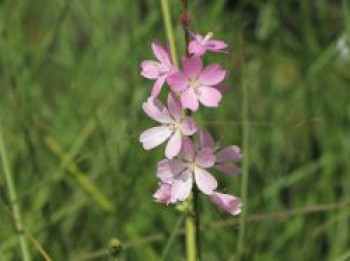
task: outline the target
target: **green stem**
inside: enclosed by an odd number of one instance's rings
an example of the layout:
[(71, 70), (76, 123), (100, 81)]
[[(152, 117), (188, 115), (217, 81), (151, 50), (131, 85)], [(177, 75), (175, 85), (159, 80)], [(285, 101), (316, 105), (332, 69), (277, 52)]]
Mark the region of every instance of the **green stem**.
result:
[(174, 64), (174, 65), (178, 67), (178, 62), (176, 50), (175, 39), (172, 25), (170, 13), (170, 9), (168, 0), (161, 0), (161, 6), (163, 19), (164, 25), (166, 32), (167, 37), (170, 47), (172, 60)]
[(1, 127), (0, 125), (0, 151), (2, 164), (6, 182), (8, 189), (9, 197), (11, 206), (13, 210), (13, 214), (15, 221), (15, 226), (17, 231), (23, 260), (26, 261), (30, 261), (31, 259), (27, 242), (23, 234), (23, 228), (21, 219), (20, 208), (17, 199), (17, 195), (11, 171), (9, 165), (3, 137)]
[[(244, 44), (243, 33), (244, 29), (242, 27), (241, 38), (241, 47), (242, 49), (241, 54), (241, 58), (242, 76), (241, 81), (243, 92), (242, 112), (243, 124), (243, 147), (244, 157), (242, 174), (241, 193), (241, 197), (243, 202), (246, 207), (247, 205), (248, 180), (249, 170), (248, 172), (249, 164), (249, 134), (250, 130), (249, 117), (249, 101), (248, 97), (249, 95), (244, 57)], [(237, 256), (238, 256), (237, 260), (240, 260), (244, 249), (244, 243), (245, 231), (247, 215), (247, 208), (243, 206), (240, 221), (240, 226), (238, 242), (237, 251)]]
[[(187, 261), (197, 261), (197, 256), (196, 237), (196, 228), (195, 215), (194, 217), (192, 210), (187, 213), (185, 224), (186, 230), (186, 253)], [(189, 197), (188, 202), (192, 205), (191, 208), (194, 206), (190, 203), (194, 202)]]

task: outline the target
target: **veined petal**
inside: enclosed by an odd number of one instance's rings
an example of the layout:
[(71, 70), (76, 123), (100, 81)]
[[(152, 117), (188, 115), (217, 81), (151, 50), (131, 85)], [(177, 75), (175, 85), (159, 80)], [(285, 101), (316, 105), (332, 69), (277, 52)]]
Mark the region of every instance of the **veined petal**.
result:
[(182, 162), (178, 160), (174, 159), (167, 159), (160, 161), (157, 165), (157, 177), (163, 182), (167, 182), (165, 183), (171, 182), (187, 168), (187, 166)]
[(238, 198), (234, 196), (226, 194), (215, 192), (210, 196), (211, 201), (218, 207), (227, 212), (233, 215), (237, 215), (241, 213), (242, 201)]
[(171, 193), (173, 198), (178, 201), (185, 201), (188, 197), (192, 189), (193, 183), (192, 175), (190, 171), (188, 170), (187, 170), (182, 174), (181, 174), (179, 179), (175, 180), (172, 185), (172, 189)]
[(157, 202), (167, 204), (175, 203), (175, 202), (171, 195), (172, 185), (167, 183), (162, 183), (154, 194), (153, 197)]
[(159, 63), (155, 61), (150, 60), (146, 60), (141, 62), (141, 75), (146, 78), (151, 79), (157, 79), (159, 76), (160, 75), (159, 70)]
[(169, 123), (173, 123), (174, 121), (170, 115), (166, 107), (158, 100), (152, 97), (149, 97), (146, 102), (143, 103), (143, 109), (144, 111), (149, 117), (158, 122), (167, 124)]
[(238, 162), (242, 160), (243, 158), (241, 151), (239, 147), (235, 145), (231, 145), (220, 150), (216, 153), (216, 162), (220, 163), (232, 161), (234, 162)]
[(191, 41), (188, 47), (188, 49), (189, 53), (194, 55), (197, 56), (202, 56), (205, 52), (206, 50), (207, 49), (203, 47), (198, 41), (194, 40), (192, 41)]
[(147, 130), (143, 132), (140, 136), (140, 141), (145, 149), (148, 150), (156, 147), (165, 141), (171, 135), (172, 131), (172, 130), (165, 126), (161, 126), (157, 127), (154, 127)]
[(199, 82), (204, 86), (211, 86), (216, 85), (223, 81), (225, 77), (226, 73), (226, 71), (218, 64), (214, 64), (207, 67), (203, 70), (199, 76)]
[(183, 134), (187, 136), (193, 135), (193, 134), (197, 132), (198, 128), (193, 118), (191, 117), (187, 117), (182, 121), (181, 125)]
[(212, 87), (207, 87), (203, 86), (198, 89), (198, 98), (201, 103), (205, 106), (210, 107), (218, 107), (220, 100), (221, 102), (222, 97), (221, 93), (216, 89)]
[(227, 44), (225, 42), (218, 40), (209, 40), (206, 44), (207, 49), (214, 52), (222, 52), (226, 47), (227, 49)]
[(182, 147), (179, 154), (179, 157), (187, 161), (192, 161), (194, 160), (195, 152), (195, 148), (190, 138), (186, 136), (183, 136), (182, 139)]
[(167, 82), (170, 86), (171, 90), (174, 92), (181, 92), (187, 89), (188, 87), (188, 79), (182, 72), (178, 71), (178, 72), (172, 74), (168, 76), (167, 81)]
[(173, 118), (174, 118), (176, 122), (180, 122), (182, 118), (182, 107), (181, 102), (177, 99), (173, 93), (169, 93), (168, 98), (168, 106), (169, 112)]
[(193, 57), (184, 57), (183, 60), (183, 73), (189, 78), (197, 78), (202, 70), (203, 68), (202, 60), (200, 57), (196, 56), (191, 56)]
[(181, 102), (184, 108), (188, 108), (193, 111), (195, 111), (198, 109), (199, 103), (198, 98), (195, 92), (192, 88), (188, 88), (188, 89), (181, 93)]
[(181, 149), (182, 141), (182, 136), (180, 130), (177, 130), (174, 134), (169, 140), (167, 145), (166, 148), (165, 154), (167, 158), (171, 159), (179, 154), (179, 153)]
[(209, 148), (204, 148), (197, 152), (195, 159), (196, 164), (201, 167), (205, 168), (209, 168), (213, 166), (215, 162), (215, 157), (213, 154), (213, 150)]
[(159, 61), (165, 65), (170, 66), (171, 64), (170, 56), (169, 54), (161, 44), (157, 43), (153, 42), (155, 43), (152, 43), (152, 49), (155, 55)]
[(217, 187), (217, 182), (215, 178), (208, 172), (204, 169), (199, 167), (195, 167), (194, 172), (195, 176), (195, 180), (196, 184), (198, 187), (204, 194), (211, 195)]
[(238, 175), (242, 172), (241, 168), (238, 167), (233, 164), (218, 164), (220, 165), (215, 165), (215, 169), (216, 169), (225, 174), (230, 176), (234, 176)]
[(151, 95), (153, 96), (151, 97), (157, 98), (157, 97), (161, 90), (162, 86), (163, 86), (166, 79), (166, 76), (164, 75), (160, 77), (159, 77), (156, 81), (152, 89)]
[(200, 141), (201, 148), (209, 148), (213, 150), (215, 149), (215, 144), (213, 139), (209, 132), (207, 131), (200, 130), (198, 133), (199, 143)]

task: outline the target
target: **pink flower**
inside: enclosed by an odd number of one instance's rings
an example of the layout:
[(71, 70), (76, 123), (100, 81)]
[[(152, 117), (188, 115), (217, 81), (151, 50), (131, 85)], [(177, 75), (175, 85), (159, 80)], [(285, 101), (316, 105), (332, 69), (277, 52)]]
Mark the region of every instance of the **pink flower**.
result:
[(211, 167), (214, 165), (215, 159), (211, 149), (206, 149), (196, 150), (196, 149), (191, 141), (188, 137), (184, 137), (181, 151), (177, 159), (171, 159), (173, 160), (166, 159), (158, 163), (157, 176), (163, 183), (168, 183), (172, 184), (171, 193), (171, 198), (176, 201), (183, 201), (187, 199), (192, 189), (194, 183), (205, 195), (211, 195), (217, 187), (217, 181), (206, 169)]
[(198, 34), (192, 34), (193, 39), (190, 43), (188, 49), (190, 54), (194, 54), (196, 56), (200, 56), (204, 55), (206, 51), (210, 51), (218, 53), (219, 52), (224, 52), (224, 50), (227, 46), (227, 44), (222, 41), (218, 40), (212, 39), (213, 35), (214, 34), (210, 32), (204, 37)]
[(192, 117), (184, 117), (182, 114), (182, 110), (181, 103), (175, 99), (174, 95), (170, 93), (168, 96), (168, 109), (158, 100), (150, 96), (147, 101), (143, 105), (143, 109), (148, 116), (160, 123), (160, 126), (154, 127), (143, 132), (140, 136), (140, 141), (145, 149), (148, 150), (156, 147), (161, 144), (166, 140), (170, 139), (166, 147), (165, 154), (167, 158), (172, 158), (179, 154), (182, 144), (182, 136), (185, 135), (187, 136), (192, 135), (197, 131), (197, 127)]
[(167, 204), (175, 203), (175, 200), (171, 197), (171, 193), (172, 185), (167, 183), (161, 183), (158, 189), (153, 196), (157, 202)]
[(167, 81), (173, 91), (179, 93), (180, 95), (181, 102), (184, 108), (188, 108), (195, 112), (198, 108), (199, 102), (208, 107), (217, 107), (222, 97), (221, 93), (215, 87), (225, 79), (226, 71), (218, 64), (213, 64), (203, 69), (202, 59), (199, 57), (194, 56), (189, 58), (183, 58), (183, 72), (179, 71), (171, 75), (167, 79)]
[(239, 147), (235, 145), (232, 145), (224, 148), (216, 147), (211, 135), (207, 132), (202, 130), (198, 132), (198, 138), (202, 149), (203, 148), (210, 148), (213, 152), (216, 157), (214, 168), (228, 175), (236, 175), (241, 173), (241, 169), (234, 164), (243, 160), (243, 156)]
[(242, 203), (240, 199), (234, 196), (217, 192), (214, 192), (210, 197), (211, 201), (218, 207), (227, 212), (228, 212), (233, 215), (237, 215), (241, 213), (241, 211)]
[(173, 66), (171, 60), (169, 52), (159, 43), (152, 43), (152, 48), (154, 53), (158, 60), (159, 61), (146, 60), (141, 63), (141, 75), (146, 78), (156, 80), (152, 90), (151, 95), (156, 98), (161, 90), (161, 89), (165, 82), (166, 78), (177, 70), (175, 66)]

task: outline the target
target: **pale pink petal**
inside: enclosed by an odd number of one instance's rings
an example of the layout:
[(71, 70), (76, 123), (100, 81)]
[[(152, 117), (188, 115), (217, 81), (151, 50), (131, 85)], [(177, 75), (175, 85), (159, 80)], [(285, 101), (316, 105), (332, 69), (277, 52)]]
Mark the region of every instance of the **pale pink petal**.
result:
[(205, 53), (206, 49), (206, 48), (203, 47), (200, 43), (195, 40), (194, 40), (190, 42), (188, 49), (189, 53), (194, 55), (197, 56), (201, 56)]
[(225, 42), (218, 40), (209, 40), (206, 44), (207, 49), (214, 52), (222, 52), (226, 47), (227, 49), (227, 44)]
[(161, 90), (162, 86), (163, 86), (166, 79), (166, 75), (159, 77), (156, 81), (152, 89), (151, 95), (153, 96), (151, 97), (157, 98), (157, 97)]
[(187, 108), (193, 111), (195, 111), (198, 109), (199, 103), (198, 98), (195, 92), (192, 88), (188, 88), (188, 89), (181, 93), (181, 102), (184, 108)]
[(152, 48), (155, 55), (159, 61), (165, 65), (169, 66), (170, 68), (171, 62), (169, 54), (161, 44), (157, 43), (152, 43)]
[(170, 86), (172, 91), (175, 92), (181, 92), (187, 89), (188, 87), (188, 78), (181, 72), (177, 72), (173, 74), (172, 74), (167, 78), (167, 82)]
[(159, 76), (159, 63), (155, 61), (147, 60), (141, 62), (141, 70), (142, 68), (141, 75), (144, 77), (150, 79), (157, 79)]
[(218, 207), (227, 212), (233, 215), (237, 215), (241, 213), (241, 211), (242, 203), (240, 199), (234, 196), (226, 194), (215, 192), (210, 196), (211, 201)]
[(214, 64), (207, 67), (203, 70), (199, 76), (199, 81), (201, 84), (202, 85), (207, 86), (211, 86), (216, 85), (223, 81), (225, 77), (226, 73), (226, 71), (218, 64)]
[(218, 107), (220, 100), (221, 102), (222, 97), (221, 93), (216, 89), (215, 88), (202, 86), (198, 90), (198, 98), (201, 103), (205, 106), (210, 107)]
[(140, 136), (140, 141), (142, 144), (145, 150), (148, 150), (156, 147), (162, 143), (171, 135), (172, 131), (172, 130), (165, 126), (160, 126), (158, 127), (154, 127), (147, 130), (143, 132)]
[(144, 111), (149, 117), (158, 122), (167, 124), (169, 123), (173, 123), (174, 121), (170, 115), (166, 107), (158, 100), (152, 97), (149, 97), (146, 102), (143, 103), (143, 109)]
[(226, 162), (230, 161), (237, 162), (241, 161), (243, 158), (241, 151), (239, 147), (235, 145), (231, 145), (220, 150), (216, 153), (216, 161), (219, 163)]
[(180, 150), (181, 150), (182, 140), (182, 136), (180, 130), (177, 130), (171, 138), (170, 138), (166, 147), (165, 154), (167, 158), (171, 159), (179, 154)]
[(217, 182), (215, 178), (208, 172), (206, 170), (199, 167), (195, 167), (194, 174), (195, 172), (195, 180), (196, 184), (201, 191), (205, 194), (209, 195), (213, 193), (213, 192), (217, 187)]
[(173, 199), (171, 194), (172, 186), (171, 184), (163, 183), (161, 183), (157, 191), (154, 193), (153, 197), (156, 201), (160, 203), (167, 204), (175, 203), (175, 200)]
[(195, 148), (190, 138), (186, 136), (183, 136), (182, 139), (182, 147), (179, 154), (179, 157), (187, 161), (192, 161), (194, 160), (195, 152)]
[(171, 159), (167, 159), (160, 161), (157, 165), (157, 177), (163, 182), (167, 183), (171, 182), (187, 168), (185, 164), (181, 161), (175, 159), (169, 160)]
[(232, 164), (220, 164), (215, 166), (216, 169), (225, 174), (231, 176), (235, 176), (241, 173), (242, 172), (241, 168), (238, 167)]
[(195, 159), (196, 164), (201, 167), (205, 168), (209, 168), (213, 166), (215, 162), (215, 157), (213, 154), (213, 150), (209, 148), (204, 148), (197, 152)]
[(171, 193), (174, 200), (179, 201), (185, 201), (188, 197), (192, 189), (193, 183), (192, 175), (190, 171), (188, 170), (187, 170), (178, 178), (180, 179), (175, 180), (172, 185), (172, 191)]
[(174, 118), (176, 122), (180, 122), (182, 118), (182, 107), (181, 102), (177, 99), (173, 93), (169, 93), (168, 98), (168, 106), (169, 112), (173, 118)]
[(193, 37), (193, 38), (200, 43), (203, 41), (203, 36), (199, 34), (195, 34), (191, 36)]
[(191, 58), (185, 57), (183, 59), (183, 73), (189, 78), (197, 78), (203, 68), (203, 66), (201, 58), (196, 56), (189, 57)]
[(209, 148), (213, 150), (215, 149), (215, 144), (213, 139), (209, 132), (207, 131), (200, 130), (198, 133), (199, 143), (200, 141), (201, 148)]
[(198, 128), (193, 118), (191, 117), (187, 117), (182, 121), (181, 125), (182, 131), (184, 135), (188, 136), (192, 135), (197, 132)]

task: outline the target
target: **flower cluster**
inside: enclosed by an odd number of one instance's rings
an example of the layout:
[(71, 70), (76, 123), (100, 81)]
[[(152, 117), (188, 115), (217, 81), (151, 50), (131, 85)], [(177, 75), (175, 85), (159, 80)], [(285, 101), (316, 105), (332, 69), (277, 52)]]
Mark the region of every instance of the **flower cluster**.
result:
[[(171, 59), (170, 51), (158, 43), (152, 43), (152, 49), (158, 61), (148, 60), (141, 62), (141, 75), (146, 78), (155, 80), (150, 96), (143, 105), (144, 112), (151, 118), (156, 121), (159, 125), (143, 132), (140, 136), (140, 141), (146, 150), (154, 148), (167, 141), (165, 152), (166, 159), (159, 162), (157, 168), (157, 176), (160, 180), (158, 189), (153, 196), (157, 202), (168, 204), (175, 204), (186, 200), (195, 186), (204, 194), (208, 196), (215, 205), (233, 215), (240, 214), (242, 203), (240, 199), (234, 196), (217, 192), (217, 181), (209, 171), (215, 169), (227, 175), (237, 175), (242, 171), (235, 164), (243, 159), (239, 146), (234, 145), (223, 148), (216, 146), (209, 132), (199, 129), (195, 122), (194, 118), (188, 115), (187, 110), (194, 112), (198, 110), (200, 105), (207, 107), (218, 107), (222, 97), (222, 93), (227, 87), (223, 82), (228, 74), (218, 63), (203, 67), (202, 56), (209, 51), (218, 53), (224, 52), (227, 46), (224, 42), (212, 38), (213, 34), (209, 33), (205, 36), (191, 33), (192, 39), (187, 47), (190, 55), (182, 58), (182, 69), (176, 67)], [(167, 107), (157, 98), (165, 84), (168, 84), (170, 90), (167, 97)]]

